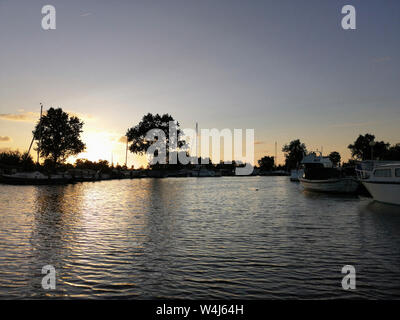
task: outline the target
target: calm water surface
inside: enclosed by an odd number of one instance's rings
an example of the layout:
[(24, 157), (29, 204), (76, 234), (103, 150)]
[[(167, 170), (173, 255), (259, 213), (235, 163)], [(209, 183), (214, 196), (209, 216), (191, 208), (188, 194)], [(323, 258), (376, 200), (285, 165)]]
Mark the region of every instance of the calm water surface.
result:
[[(151, 179), (108, 181), (61, 186), (14, 186), (0, 185), (0, 298), (44, 298), (48, 297), (69, 298), (129, 298), (134, 299), (169, 298), (199, 298), (220, 299), (229, 298), (258, 299), (307, 298), (400, 298), (400, 207), (372, 203), (367, 198), (331, 196), (304, 192), (299, 184), (291, 183), (287, 177), (224, 177), (218, 178)], [(357, 289), (350, 292), (341, 288), (341, 268), (348, 264), (354, 265), (357, 272)], [(57, 286), (55, 291), (45, 291), (41, 288), (42, 266), (52, 264), (57, 269)]]

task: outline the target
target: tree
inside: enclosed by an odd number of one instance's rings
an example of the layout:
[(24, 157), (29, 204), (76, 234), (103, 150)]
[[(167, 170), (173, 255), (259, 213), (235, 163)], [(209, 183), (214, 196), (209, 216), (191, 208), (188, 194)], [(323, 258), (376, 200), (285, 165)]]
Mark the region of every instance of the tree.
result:
[(107, 160), (100, 160), (97, 162), (93, 162), (87, 159), (76, 159), (75, 164), (75, 168), (78, 169), (89, 170), (93, 170), (100, 171), (104, 173), (108, 173), (111, 172), (111, 168)]
[(296, 168), (299, 165), (307, 151), (306, 147), (304, 143), (301, 143), (299, 139), (291, 141), (289, 144), (285, 145), (282, 150), (285, 154), (285, 163), (288, 170)]
[(339, 153), (335, 151), (334, 151), (329, 154), (329, 158), (335, 166), (338, 166), (339, 165), (341, 161), (341, 157)]
[[(142, 155), (146, 153), (147, 149), (156, 141), (164, 143), (166, 147), (166, 160), (168, 164), (169, 151), (177, 151), (185, 145), (185, 141), (179, 139), (180, 135), (184, 133), (179, 129), (179, 123), (175, 121), (171, 115), (167, 114), (159, 115), (149, 113), (143, 117), (139, 124), (127, 130), (126, 135), (130, 144), (129, 147), (130, 152)], [(149, 131), (154, 129), (159, 129), (163, 131), (165, 135), (164, 141), (160, 141), (160, 137), (159, 137), (152, 141), (145, 140)], [(176, 130), (176, 136), (170, 134), (170, 122), (172, 130)]]
[(258, 160), (258, 164), (260, 168), (261, 169), (267, 171), (272, 171), (274, 167), (274, 163), (275, 161), (274, 157), (266, 156), (265, 156)]
[(52, 160), (54, 166), (59, 162), (63, 163), (69, 156), (76, 155), (85, 150), (85, 145), (81, 140), (82, 127), (84, 123), (74, 116), (70, 116), (60, 108), (50, 108), (37, 124), (34, 131), (33, 130), (34, 137), (40, 144), (40, 156)]
[(32, 156), (26, 152), (22, 153), (18, 151), (8, 151), (0, 153), (0, 164), (11, 167), (20, 167), (25, 171), (33, 171), (35, 168), (35, 164), (34, 164)]
[(35, 164), (32, 157), (28, 152), (24, 152), (21, 156), (21, 165), (24, 171), (34, 171), (35, 167)]
[(8, 151), (0, 153), (0, 163), (9, 166), (19, 166), (21, 162), (21, 158), (22, 156), (20, 152), (18, 151)]
[(400, 161), (400, 143), (399, 143), (395, 145), (390, 147), (384, 157), (384, 160), (396, 161)]
[(375, 136), (368, 133), (364, 135), (359, 135), (359, 136), (354, 143), (349, 145), (348, 147), (351, 151), (352, 157), (358, 160), (369, 160), (373, 158), (376, 159), (383, 159), (388, 150), (390, 144), (383, 141), (375, 141)]

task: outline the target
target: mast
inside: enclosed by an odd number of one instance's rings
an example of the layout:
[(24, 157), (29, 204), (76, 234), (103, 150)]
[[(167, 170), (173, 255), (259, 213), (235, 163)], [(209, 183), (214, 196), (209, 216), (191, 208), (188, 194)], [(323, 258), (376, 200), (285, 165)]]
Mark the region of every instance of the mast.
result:
[(126, 137), (126, 156), (125, 163), (125, 167), (128, 168), (127, 166), (127, 162), (128, 150), (128, 137)]
[(196, 139), (195, 143), (196, 149), (196, 165), (198, 162), (198, 124), (196, 121)]
[(40, 105), (41, 107), (40, 111), (39, 128), (39, 138), (38, 142), (37, 157), (37, 164), (39, 164), (40, 158), (41, 139), (41, 124), (42, 114), (43, 106), (41, 102)]
[(275, 163), (275, 167), (277, 167), (277, 142), (275, 142), (275, 157), (274, 161)]
[[(28, 158), (31, 149), (34, 141), (35, 140), (35, 136), (33, 135), (28, 151), (26, 154), (24, 161)], [(41, 138), (40, 133), (40, 129), (39, 131), (39, 140), (38, 147), (37, 158), (37, 162), (39, 165), (40, 148), (40, 140)], [(41, 102), (40, 104), (41, 108), (39, 124), (39, 130), (40, 128), (42, 115), (42, 109), (43, 107)]]

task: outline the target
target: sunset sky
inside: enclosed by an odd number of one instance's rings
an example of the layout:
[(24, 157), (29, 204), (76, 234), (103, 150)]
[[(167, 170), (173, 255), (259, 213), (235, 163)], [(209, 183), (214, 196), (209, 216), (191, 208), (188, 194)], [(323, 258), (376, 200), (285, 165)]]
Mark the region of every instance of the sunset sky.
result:
[[(323, 147), (324, 153), (339, 151), (345, 161), (351, 156), (346, 146), (360, 134), (373, 133), (378, 139), (394, 143), (400, 142), (400, 4), (398, 0), (378, 1), (356, 0), (346, 1), (327, 0), (303, 1), (174, 0), (144, 1), (66, 1), (52, 0), (40, 1), (0, 0), (0, 149), (28, 150), (34, 123), (38, 119), (41, 101), (47, 107), (59, 107), (80, 117), (85, 121), (83, 138), (88, 151), (78, 157), (94, 160), (103, 159), (123, 164), (125, 160), (125, 145), (119, 141), (128, 128), (138, 123), (145, 113), (171, 113), (183, 128), (194, 128), (197, 120), (201, 128), (255, 128), (255, 160), (264, 155), (274, 155), (274, 145), (277, 140), (279, 152), (284, 143), (299, 137), (311, 151)], [(46, 3), (56, 7), (57, 30), (44, 31), (41, 27), (41, 9)], [(341, 7), (350, 3), (357, 9), (357, 30), (341, 29)], [(130, 154), (128, 165), (140, 165), (139, 159)], [(278, 161), (283, 162), (283, 154), (278, 152)]]

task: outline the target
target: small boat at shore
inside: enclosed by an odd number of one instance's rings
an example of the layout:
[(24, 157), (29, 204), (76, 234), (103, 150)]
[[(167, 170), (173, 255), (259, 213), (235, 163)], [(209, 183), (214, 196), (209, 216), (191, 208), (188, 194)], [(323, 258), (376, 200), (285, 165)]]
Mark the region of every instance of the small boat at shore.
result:
[(305, 190), (317, 192), (338, 193), (356, 193), (360, 185), (359, 181), (354, 177), (345, 176), (341, 169), (334, 166), (329, 157), (318, 156), (314, 153), (311, 153), (304, 157), (301, 163), (304, 171), (302, 176), (299, 176), (299, 181)]
[(372, 170), (365, 170), (359, 169), (357, 170), (359, 178), (362, 183), (372, 196), (374, 200), (379, 202), (391, 204), (400, 205), (400, 162), (395, 162), (390, 164), (383, 164), (374, 166)]
[(0, 182), (2, 183), (16, 185), (47, 185), (60, 184), (64, 184), (72, 182), (72, 177), (67, 175), (60, 174), (56, 175), (45, 175), (37, 171), (33, 172), (21, 172), (13, 174), (0, 174)]
[(299, 177), (301, 177), (303, 175), (304, 171), (303, 169), (292, 169), (290, 173), (290, 181), (295, 182), (299, 182)]

